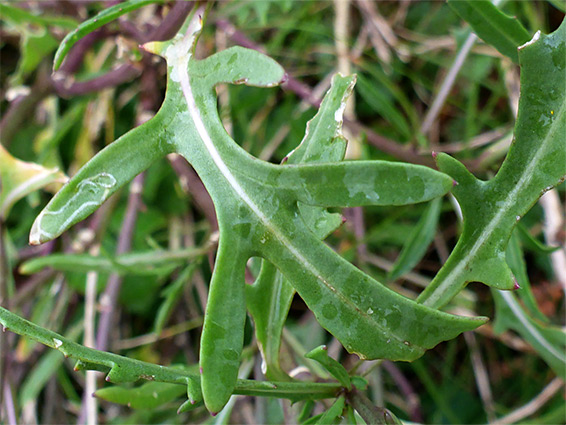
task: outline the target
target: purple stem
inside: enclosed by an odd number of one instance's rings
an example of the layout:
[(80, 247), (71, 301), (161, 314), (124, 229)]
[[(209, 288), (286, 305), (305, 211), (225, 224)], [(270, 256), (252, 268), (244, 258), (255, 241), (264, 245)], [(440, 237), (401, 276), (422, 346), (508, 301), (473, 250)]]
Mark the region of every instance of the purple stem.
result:
[(6, 414), (7, 420), (7, 424), (12, 425), (17, 425), (18, 423), (16, 415), (15, 406), (11, 388), (10, 387), (8, 380), (6, 380), (3, 387), (4, 393), (4, 406)]
[(120, 84), (127, 82), (140, 75), (141, 71), (140, 67), (132, 64), (123, 64), (117, 68), (99, 77), (97, 77), (87, 81), (75, 82), (67, 86), (66, 81), (52, 79), (52, 83), (58, 95), (65, 98), (99, 91), (109, 87), (114, 87)]
[(147, 41), (162, 41), (167, 40), (176, 35), (176, 34), (183, 24), (192, 7), (192, 2), (183, 0), (181, 1), (176, 1), (174, 5), (160, 25), (153, 31), (151, 33)]
[(172, 167), (178, 176), (184, 190), (190, 193), (196, 205), (206, 218), (209, 223), (211, 224), (212, 230), (218, 230), (218, 224), (214, 205), (210, 196), (204, 185), (197, 174), (184, 158), (179, 155), (171, 155), (168, 158)]
[[(110, 275), (104, 292), (100, 300), (105, 304), (101, 306), (101, 311), (96, 338), (96, 348), (105, 352), (108, 348), (109, 333), (113, 322), (115, 308), (121, 287), (122, 277), (118, 274), (114, 273)], [(130, 251), (139, 208), (142, 203), (141, 195), (144, 179), (144, 172), (135, 177), (131, 184), (126, 211), (119, 236), (116, 252), (117, 255), (123, 254)]]

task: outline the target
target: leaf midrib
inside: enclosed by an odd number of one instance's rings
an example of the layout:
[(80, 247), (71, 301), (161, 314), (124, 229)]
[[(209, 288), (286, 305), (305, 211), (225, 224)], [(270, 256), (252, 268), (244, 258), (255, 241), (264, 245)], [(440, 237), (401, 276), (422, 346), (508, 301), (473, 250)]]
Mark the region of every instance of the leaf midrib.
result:
[[(189, 114), (202, 141), (211, 158), (228, 183), (242, 200), (259, 218), (265, 227), (269, 229), (282, 245), (286, 247), (301, 264), (333, 293), (339, 297), (343, 303), (352, 309), (367, 322), (383, 331), (392, 339), (397, 340), (400, 346), (404, 346), (404, 340), (374, 320), (364, 311), (360, 309), (340, 291), (330, 284), (329, 282), (315, 266), (307, 260), (288, 238), (287, 239), (280, 229), (273, 224), (262, 211), (247, 194), (236, 178), (230, 171), (215, 146), (205, 126), (194, 98), (187, 67), (176, 74), (181, 77), (179, 82), (186, 102)], [(425, 349), (418, 345), (413, 345), (414, 348)]]
[(499, 226), (501, 221), (507, 217), (508, 211), (514, 204), (517, 194), (522, 190), (526, 190), (530, 182), (534, 176), (533, 172), (542, 156), (546, 153), (546, 149), (549, 143), (552, 139), (565, 113), (566, 107), (566, 98), (562, 103), (560, 109), (547, 134), (543, 140), (540, 147), (532, 158), (527, 167), (523, 168), (522, 174), (515, 186), (508, 194), (502, 206), (498, 208), (498, 211), (476, 240), (476, 241), (465, 257), (458, 264), (443, 280), (435, 289), (432, 295), (423, 301), (423, 305), (434, 307), (445, 291), (470, 263), (473, 259), (486, 240), (488, 240), (494, 230)]

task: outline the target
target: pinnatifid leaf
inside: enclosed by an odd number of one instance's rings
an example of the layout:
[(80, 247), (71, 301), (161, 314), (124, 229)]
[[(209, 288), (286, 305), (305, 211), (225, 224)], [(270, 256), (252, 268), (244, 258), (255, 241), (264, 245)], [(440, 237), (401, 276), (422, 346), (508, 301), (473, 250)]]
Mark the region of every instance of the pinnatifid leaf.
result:
[(519, 48), (519, 59), (521, 67), (521, 91), (518, 114), (514, 132), (514, 141), (505, 160), (496, 176), (488, 181), (482, 181), (473, 176), (461, 163), (446, 154), (437, 155), (437, 163), (440, 170), (452, 176), (458, 183), (453, 192), (461, 207), (464, 221), (463, 233), (450, 257), (431, 283), (419, 297), (419, 302), (432, 307), (442, 307), (471, 281), (479, 281), (498, 289), (510, 290), (514, 288), (516, 281), (505, 260), (505, 251), (507, 243), (516, 224), (544, 193), (564, 180), (566, 176), (566, 80), (564, 76), (566, 69), (566, 19), (556, 31), (548, 35), (537, 32), (532, 40)]
[[(145, 49), (164, 56), (168, 65), (168, 82), (165, 103), (154, 118), (121, 137), (90, 160), (52, 200), (36, 219), (30, 235), (30, 242), (40, 243), (53, 238), (92, 212), (113, 193), (156, 160), (174, 151), (185, 157), (198, 173), (214, 202), (220, 230), (219, 246), (210, 287), (201, 341), (201, 383), (205, 403), (210, 412), (219, 412), (228, 400), (236, 385), (246, 317), (244, 272), (247, 259), (258, 255), (273, 264), (295, 288), (323, 326), (338, 338), (348, 350), (364, 358), (385, 358), (410, 361), (422, 355), (425, 350), (485, 323), (485, 319), (453, 316), (418, 304), (390, 290), (352, 265), (323, 243), (307, 226), (298, 207), (299, 203), (319, 207), (344, 207), (370, 205), (404, 205), (427, 201), (444, 194), (452, 188), (453, 179), (432, 169), (416, 165), (381, 161), (354, 161), (275, 165), (253, 158), (229, 137), (220, 120), (213, 88), (220, 83), (246, 84), (261, 87), (272, 87), (284, 81), (284, 70), (274, 61), (261, 53), (235, 46), (199, 61), (192, 56), (202, 25), (203, 7), (194, 10), (179, 34), (172, 41), (146, 43)], [(342, 121), (340, 112), (330, 118), (334, 121)]]

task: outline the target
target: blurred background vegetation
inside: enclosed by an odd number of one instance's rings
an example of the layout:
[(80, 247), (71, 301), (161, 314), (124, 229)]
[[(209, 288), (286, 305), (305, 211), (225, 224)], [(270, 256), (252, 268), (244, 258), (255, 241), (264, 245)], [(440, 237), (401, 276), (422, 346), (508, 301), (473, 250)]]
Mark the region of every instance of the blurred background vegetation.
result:
[[(227, 131), (252, 155), (278, 164), (302, 139), (306, 126), (335, 72), (358, 75), (356, 90), (345, 114), (349, 159), (387, 159), (435, 166), (430, 152), (443, 150), (463, 161), (476, 176), (488, 179), (495, 174), (510, 145), (519, 92), (519, 67), (470, 34), (470, 29), (443, 1), (218, 1), (211, 9), (196, 55), (202, 57), (236, 44), (259, 49), (279, 61), (291, 78), (282, 88), (262, 89), (243, 86), (219, 86), (219, 109)], [(153, 363), (191, 365), (198, 363), (198, 344), (213, 256), (216, 221), (212, 204), (194, 171), (180, 157), (172, 156), (157, 163), (90, 217), (57, 240), (38, 247), (27, 246), (30, 225), (51, 196), (44, 191), (32, 191), (0, 215), (0, 301), (3, 306), (47, 328), (86, 344)], [(75, 46), (59, 72), (51, 74), (53, 54), (64, 35), (114, 1), (3, 1), (0, 11), (0, 126), (2, 165), (35, 175), (33, 166), (6, 159), (13, 157), (73, 175), (94, 153), (157, 111), (164, 95), (166, 66), (163, 61), (139, 50), (138, 44), (175, 33), (176, 18), (187, 14), (192, 2), (165, 2), (144, 7), (90, 34)], [(428, 423), (549, 423), (565, 423), (564, 381), (524, 332), (509, 330), (509, 312), (496, 306), (489, 288), (472, 284), (449, 305), (449, 311), (497, 318), (480, 329), (438, 346), (413, 363), (360, 362), (319, 326), (299, 297), (294, 298), (283, 339), (282, 365), (299, 379), (323, 379), (325, 374), (302, 356), (321, 343), (348, 368), (355, 368), (369, 380), (368, 396), (377, 406), (385, 406), (404, 420)], [(414, 299), (444, 263), (461, 230), (449, 197), (440, 204), (345, 210), (346, 223), (326, 240), (340, 254), (396, 291)], [(57, 352), (6, 332), (2, 337), (3, 400), (0, 423), (70, 423), (85, 418), (85, 377)], [(551, 251), (546, 245), (564, 245), (564, 183), (526, 214), (512, 240), (514, 263), (541, 313), (534, 319), (546, 333), (564, 327), (566, 271), (559, 266), (565, 250)], [(236, 396), (223, 415), (212, 418), (203, 408), (176, 415), (184, 393), (157, 388), (163, 396), (153, 409), (136, 409), (99, 400), (97, 412), (100, 423), (296, 423), (302, 406), (279, 400)], [(499, 7), (520, 20), (530, 33), (554, 31), (564, 17), (564, 2), (506, 1)], [(262, 379), (261, 362), (250, 321), (246, 338), (245, 363), (248, 378)], [(53, 173), (45, 189), (56, 191), (63, 176)], [(314, 413), (326, 410), (331, 401), (316, 404)], [(548, 229), (550, 219), (558, 220), (558, 227)], [(250, 281), (256, 269), (250, 264)]]

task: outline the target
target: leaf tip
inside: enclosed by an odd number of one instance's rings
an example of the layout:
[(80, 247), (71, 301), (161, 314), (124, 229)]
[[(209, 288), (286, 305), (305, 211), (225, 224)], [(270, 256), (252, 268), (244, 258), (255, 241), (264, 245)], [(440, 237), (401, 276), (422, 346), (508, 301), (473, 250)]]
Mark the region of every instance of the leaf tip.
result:
[(513, 281), (514, 281), (514, 285), (513, 289), (516, 290), (521, 289), (521, 287), (516, 278), (514, 276)]
[(42, 243), (47, 242), (47, 240), (43, 235), (40, 224), (42, 215), (40, 214), (36, 219), (33, 224), (29, 235), (29, 245), (36, 246), (42, 244)]

